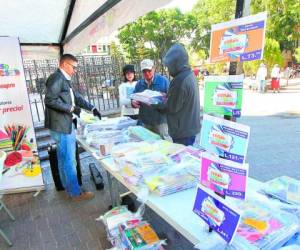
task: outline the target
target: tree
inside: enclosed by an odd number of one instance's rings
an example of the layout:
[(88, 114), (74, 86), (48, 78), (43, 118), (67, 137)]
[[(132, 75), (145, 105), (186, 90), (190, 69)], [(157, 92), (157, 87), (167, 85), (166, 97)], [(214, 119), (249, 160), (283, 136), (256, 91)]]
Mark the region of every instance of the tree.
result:
[(235, 10), (235, 0), (199, 0), (193, 8), (191, 13), (197, 21), (197, 25), (193, 35), (194, 35), (191, 45), (193, 47), (194, 51), (203, 50), (205, 51), (208, 57), (208, 53), (210, 42), (211, 25), (214, 24), (230, 20), (234, 18)]
[(295, 51), (295, 55), (294, 55), (297, 62), (300, 63), (300, 47), (298, 47)]
[(180, 41), (184, 38), (189, 38), (196, 24), (194, 17), (189, 14), (183, 15), (178, 8), (174, 9), (163, 10), (150, 12), (145, 16), (132, 23), (126, 25), (119, 31), (118, 37), (122, 46), (132, 60), (142, 59), (148, 57), (155, 59), (156, 61), (160, 61), (167, 50), (170, 47), (176, 42)]
[(295, 47), (295, 42), (299, 37), (299, 30), (298, 30), (300, 22), (300, 0), (280, 0), (282, 1), (274, 0), (251, 0), (251, 14), (255, 14), (262, 11), (268, 11), (267, 32), (267, 37), (277, 40), (279, 42), (281, 51), (286, 50), (290, 50), (294, 53)]

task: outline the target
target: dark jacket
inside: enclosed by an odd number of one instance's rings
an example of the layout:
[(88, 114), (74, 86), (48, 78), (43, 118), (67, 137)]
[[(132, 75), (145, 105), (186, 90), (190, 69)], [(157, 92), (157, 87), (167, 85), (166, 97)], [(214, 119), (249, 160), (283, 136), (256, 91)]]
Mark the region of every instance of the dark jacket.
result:
[[(139, 115), (139, 119), (145, 124), (148, 125), (160, 125), (158, 124), (166, 123), (166, 115), (161, 113), (157, 110), (150, 106), (146, 104), (140, 103)], [(153, 78), (152, 84), (151, 84), (149, 88), (147, 82), (146, 84), (145, 79), (143, 79), (138, 81), (135, 87), (134, 93), (137, 93), (142, 92), (147, 89), (162, 92), (167, 94), (169, 86), (169, 80), (166, 78), (158, 74), (155, 74)]]
[(198, 84), (196, 79), (189, 65), (187, 52), (181, 44), (174, 44), (168, 51), (163, 59), (163, 63), (168, 67), (169, 74), (174, 77), (170, 84), (167, 101), (165, 109), (167, 116), (168, 127), (170, 136), (174, 139), (178, 139), (193, 136), (200, 132), (201, 125), (200, 124), (200, 104)]
[[(51, 130), (62, 133), (70, 134), (72, 129), (72, 113), (70, 112), (72, 105), (72, 101), (70, 91), (71, 86), (70, 81), (66, 79), (62, 72), (58, 68), (53, 74), (49, 76), (46, 83), (45, 106), (45, 127)], [(94, 107), (86, 101), (84, 99), (78, 92), (74, 91), (73, 90), (74, 96), (75, 105), (84, 109), (91, 111)]]

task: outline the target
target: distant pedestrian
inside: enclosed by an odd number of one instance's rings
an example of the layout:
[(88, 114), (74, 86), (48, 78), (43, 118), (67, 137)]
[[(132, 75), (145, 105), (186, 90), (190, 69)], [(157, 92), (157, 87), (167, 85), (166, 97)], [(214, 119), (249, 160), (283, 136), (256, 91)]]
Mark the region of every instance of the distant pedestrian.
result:
[(261, 63), (259, 67), (256, 75), (256, 79), (258, 84), (258, 88), (260, 93), (264, 93), (266, 91), (265, 87), (266, 85), (267, 69), (265, 65), (263, 64), (265, 63)]
[(279, 92), (280, 86), (280, 66), (279, 68), (278, 64), (275, 64), (273, 68), (272, 67), (271, 76), (271, 88), (275, 94), (275, 91)]

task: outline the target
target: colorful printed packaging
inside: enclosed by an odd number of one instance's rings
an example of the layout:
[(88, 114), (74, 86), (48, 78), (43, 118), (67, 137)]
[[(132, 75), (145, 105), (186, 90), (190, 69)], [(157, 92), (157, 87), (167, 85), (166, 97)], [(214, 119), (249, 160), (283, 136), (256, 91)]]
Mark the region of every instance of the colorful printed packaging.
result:
[(227, 76), (208, 76), (204, 78), (205, 83), (204, 96), (204, 112), (207, 114), (222, 115), (220, 116), (226, 115), (236, 117), (240, 117), (241, 115), (242, 100), (243, 90), (243, 85), (244, 75), (229, 75)]
[(204, 113), (201, 133), (200, 146), (209, 152), (216, 155), (229, 160), (240, 163), (244, 163), (245, 161), (249, 138), (250, 132), (250, 127), (248, 126), (226, 120), (216, 117), (210, 116)]
[(225, 200), (211, 192), (210, 190), (202, 186), (198, 186), (197, 193), (194, 205), (193, 211), (211, 228), (224, 239), (227, 243), (231, 243), (236, 232), (239, 222), (240, 218), (240, 214), (237, 210), (233, 209), (226, 204)]
[(267, 12), (258, 13), (258, 14), (237, 19), (232, 20), (227, 22), (212, 25), (211, 35), (210, 50), (210, 62), (214, 63), (224, 61), (230, 62), (235, 61), (246, 61), (257, 60), (262, 59), (263, 55), (264, 44), (265, 36), (265, 28), (266, 26)]
[(214, 156), (208, 153), (203, 153), (202, 157), (200, 183), (205, 186), (214, 191), (222, 195), (229, 196), (240, 199), (245, 199), (245, 195), (246, 191), (248, 174), (248, 165), (245, 164), (243, 165)]

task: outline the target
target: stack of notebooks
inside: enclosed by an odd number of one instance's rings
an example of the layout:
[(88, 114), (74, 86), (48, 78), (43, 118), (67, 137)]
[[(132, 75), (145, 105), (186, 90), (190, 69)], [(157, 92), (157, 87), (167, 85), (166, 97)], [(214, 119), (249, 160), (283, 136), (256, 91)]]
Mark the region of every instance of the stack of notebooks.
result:
[(255, 200), (254, 199), (240, 203), (239, 208), (243, 213), (234, 239), (230, 248), (228, 249), (251, 249), (256, 250), (261, 249), (268, 250), (279, 249), (283, 245), (296, 233), (300, 230), (299, 220), (295, 215), (279, 209), (273, 205), (263, 201)]
[(281, 176), (276, 178), (265, 183), (261, 191), (266, 194), (287, 203), (296, 205), (300, 205), (300, 181), (290, 177), (286, 176)]
[(161, 93), (157, 91), (153, 91), (151, 90), (147, 89), (142, 92), (138, 93), (135, 93), (130, 96), (131, 99), (144, 103), (149, 105), (154, 104), (156, 104), (163, 103), (165, 99), (165, 96)]
[(123, 250), (163, 250), (162, 244), (166, 243), (159, 239), (156, 233), (148, 222), (142, 220), (138, 212), (135, 214), (129, 211), (124, 205), (120, 207), (116, 207), (104, 214), (101, 218), (106, 228), (108, 238), (113, 245), (114, 249)]
[(151, 131), (141, 126), (133, 126), (128, 128), (128, 132), (129, 136), (130, 136), (134, 137), (143, 141), (148, 141), (153, 142), (161, 139), (161, 138), (158, 134), (154, 133)]
[(163, 196), (182, 191), (191, 188), (195, 187), (197, 184), (197, 179), (189, 173), (184, 169), (179, 169), (181, 170), (167, 172), (163, 174), (153, 175), (150, 177), (146, 178), (145, 182), (148, 186), (149, 190), (159, 195), (159, 196)]
[(13, 144), (11, 139), (10, 136), (9, 136), (4, 132), (0, 130), (0, 150), (2, 150), (6, 152), (12, 151), (13, 149)]

